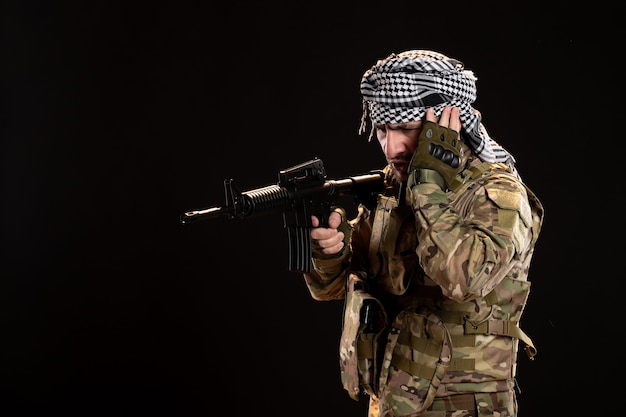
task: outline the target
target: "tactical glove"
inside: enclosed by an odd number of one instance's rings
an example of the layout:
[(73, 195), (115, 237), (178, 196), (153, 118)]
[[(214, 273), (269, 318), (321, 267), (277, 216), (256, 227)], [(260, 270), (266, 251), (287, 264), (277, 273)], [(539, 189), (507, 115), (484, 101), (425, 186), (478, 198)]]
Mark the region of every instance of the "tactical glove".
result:
[(338, 231), (344, 232), (344, 237), (343, 241), (344, 245), (344, 249), (350, 247), (352, 232), (353, 228), (348, 219), (345, 209), (337, 207), (332, 210), (338, 212), (341, 216), (342, 220), (340, 226), (339, 224)]
[(442, 126), (430, 121), (424, 121), (423, 128), (420, 134), (419, 139), (418, 146), (410, 162), (408, 184), (409, 190), (413, 185), (426, 182), (429, 183), (436, 183), (445, 191), (451, 183), (458, 173), (462, 171), (461, 160), (463, 153), (458, 132)]

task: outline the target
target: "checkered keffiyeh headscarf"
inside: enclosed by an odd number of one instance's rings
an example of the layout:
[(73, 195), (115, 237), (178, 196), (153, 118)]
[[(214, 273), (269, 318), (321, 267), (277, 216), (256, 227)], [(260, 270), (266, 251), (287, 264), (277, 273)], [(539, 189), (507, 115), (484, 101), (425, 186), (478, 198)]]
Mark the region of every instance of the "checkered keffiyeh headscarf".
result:
[[(513, 156), (489, 136), (481, 121), (481, 114), (470, 105), (476, 100), (476, 78), (471, 70), (465, 70), (462, 62), (433, 51), (423, 50), (412, 50), (392, 55), (383, 60), (379, 60), (372, 68), (365, 72), (361, 81), (361, 91), (363, 98), (363, 113), (359, 134), (364, 132), (368, 114), (373, 124), (390, 123), (399, 123), (422, 120), (428, 107), (433, 107), (438, 117), (446, 105), (459, 108), (464, 138), (468, 145), (481, 160), (487, 162), (506, 162), (515, 171), (514, 165), (515, 161)], [(369, 138), (373, 137), (373, 128)]]

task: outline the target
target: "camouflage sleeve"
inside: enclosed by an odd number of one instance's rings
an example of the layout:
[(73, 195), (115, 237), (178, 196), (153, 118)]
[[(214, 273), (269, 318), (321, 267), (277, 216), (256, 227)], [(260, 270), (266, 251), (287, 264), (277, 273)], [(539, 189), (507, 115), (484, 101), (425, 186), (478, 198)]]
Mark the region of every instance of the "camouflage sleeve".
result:
[(316, 300), (331, 300), (342, 299), (345, 297), (346, 281), (354, 266), (355, 254), (359, 259), (364, 256), (371, 234), (371, 226), (368, 220), (371, 211), (360, 205), (357, 217), (349, 222), (352, 229), (350, 241), (350, 245), (343, 250), (339, 255), (333, 256), (325, 256), (313, 251), (313, 270), (309, 273), (304, 274), (305, 282), (312, 296)]
[(435, 184), (418, 184), (411, 189), (409, 198), (414, 210), (417, 224), (418, 246), (416, 250), (425, 273), (440, 286), (447, 297), (462, 302), (486, 295), (501, 281), (511, 269), (518, 254), (525, 252), (530, 244), (532, 235), (531, 211), (524, 186), (516, 180), (497, 178), (474, 185), (471, 197), (460, 207), (455, 208), (449, 202), (446, 194)]
[(345, 247), (339, 256), (331, 257), (313, 257), (313, 267), (312, 271), (308, 273), (304, 273), (305, 282), (312, 296), (316, 300), (330, 300), (343, 299), (345, 295), (345, 279), (348, 270), (347, 263), (350, 256), (350, 250)]

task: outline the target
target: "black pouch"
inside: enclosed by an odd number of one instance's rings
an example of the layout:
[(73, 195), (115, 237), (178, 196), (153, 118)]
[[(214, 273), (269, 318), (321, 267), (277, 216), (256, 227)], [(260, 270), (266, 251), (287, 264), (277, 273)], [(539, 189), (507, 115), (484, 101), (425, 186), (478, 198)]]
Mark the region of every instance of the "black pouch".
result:
[(379, 357), (383, 347), (380, 340), (384, 336), (387, 323), (387, 319), (385, 311), (380, 301), (367, 292), (367, 287), (364, 281), (352, 273), (348, 280), (344, 311), (343, 328), (340, 343), (340, 360), (341, 380), (344, 388), (353, 400), (358, 400), (358, 396), (362, 388), (367, 393), (372, 395), (377, 393), (378, 369), (381, 358)]

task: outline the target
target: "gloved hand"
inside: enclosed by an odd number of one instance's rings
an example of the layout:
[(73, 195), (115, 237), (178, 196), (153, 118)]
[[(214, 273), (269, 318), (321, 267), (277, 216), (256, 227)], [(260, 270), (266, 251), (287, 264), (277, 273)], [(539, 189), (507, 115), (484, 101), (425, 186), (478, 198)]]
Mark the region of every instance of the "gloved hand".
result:
[(436, 183), (445, 191), (458, 173), (462, 171), (461, 160), (463, 153), (458, 132), (431, 121), (424, 121), (422, 130), (419, 137), (418, 146), (410, 162), (408, 184), (409, 189), (416, 184), (427, 182), (428, 183)]
[[(312, 221), (313, 227), (311, 231), (312, 247), (314, 257), (321, 258), (335, 257), (339, 254), (343, 253), (344, 249), (349, 247), (351, 240), (352, 230), (352, 226), (347, 218), (347, 214), (344, 208), (338, 207), (332, 207), (328, 220), (328, 227), (320, 227), (319, 219), (313, 215)], [(343, 233), (342, 237), (339, 232)]]

